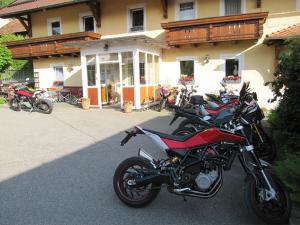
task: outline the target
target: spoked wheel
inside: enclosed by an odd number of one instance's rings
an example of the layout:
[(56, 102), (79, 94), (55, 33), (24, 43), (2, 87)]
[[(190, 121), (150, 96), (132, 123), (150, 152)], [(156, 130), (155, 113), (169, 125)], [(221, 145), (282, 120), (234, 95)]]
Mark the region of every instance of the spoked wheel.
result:
[(260, 158), (270, 163), (272, 163), (275, 159), (277, 155), (277, 150), (274, 142), (265, 132), (260, 126), (257, 126), (259, 132), (263, 141), (263, 143), (257, 133), (255, 133), (253, 142), (255, 146), (255, 149), (257, 149), (256, 153), (258, 156)]
[(284, 185), (276, 175), (272, 173), (266, 173), (268, 178), (272, 179), (273, 187), (275, 188), (277, 200), (272, 200), (266, 201), (264, 195), (265, 197), (265, 191), (262, 186), (260, 181), (256, 181), (253, 177), (246, 185), (245, 192), (246, 201), (248, 205), (261, 220), (268, 224), (288, 224), (291, 212), (291, 201), (288, 193), (285, 189)]
[(136, 179), (141, 178), (145, 175), (144, 172), (150, 169), (153, 169), (153, 166), (149, 162), (142, 158), (138, 157), (132, 157), (122, 162), (115, 171), (113, 183), (114, 185), (114, 189), (117, 195), (121, 201), (129, 206), (134, 207), (142, 207), (151, 203), (157, 196), (160, 190), (160, 185), (156, 184), (149, 184), (145, 186), (136, 188), (130, 186)]

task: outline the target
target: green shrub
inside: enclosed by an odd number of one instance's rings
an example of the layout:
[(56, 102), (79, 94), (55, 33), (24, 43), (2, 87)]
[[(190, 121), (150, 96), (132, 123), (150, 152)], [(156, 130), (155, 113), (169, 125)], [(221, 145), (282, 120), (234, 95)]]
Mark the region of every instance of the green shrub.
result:
[(292, 200), (298, 203), (300, 203), (300, 153), (295, 153), (297, 154), (289, 154), (285, 160), (283, 161), (277, 162), (275, 168), (289, 190), (291, 195)]
[(0, 105), (5, 104), (7, 102), (5, 98), (1, 97), (0, 98)]

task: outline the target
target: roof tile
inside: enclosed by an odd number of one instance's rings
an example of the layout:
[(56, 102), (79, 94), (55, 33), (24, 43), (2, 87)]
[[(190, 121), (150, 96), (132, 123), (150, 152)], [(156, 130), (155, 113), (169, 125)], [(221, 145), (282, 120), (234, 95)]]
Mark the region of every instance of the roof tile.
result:
[(0, 28), (0, 35), (11, 34), (17, 33), (21, 33), (26, 32), (26, 30), (22, 24), (21, 24), (19, 20), (15, 19), (14, 19), (9, 22), (9, 23), (4, 26)]
[(281, 30), (274, 32), (266, 36), (268, 37), (265, 38), (270, 39), (286, 39), (296, 37), (300, 37), (300, 23), (298, 23)]

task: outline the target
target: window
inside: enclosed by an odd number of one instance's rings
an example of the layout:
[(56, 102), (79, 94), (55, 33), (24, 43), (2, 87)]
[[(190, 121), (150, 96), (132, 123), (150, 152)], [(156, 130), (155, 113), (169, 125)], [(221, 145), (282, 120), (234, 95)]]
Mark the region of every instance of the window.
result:
[(239, 60), (237, 59), (226, 59), (225, 64), (225, 69), (226, 71), (225, 76), (239, 76)]
[(196, 15), (195, 14), (195, 5), (194, 1), (189, 1), (187, 2), (179, 2), (179, 14), (178, 19), (180, 20), (184, 20), (195, 19)]
[(96, 32), (96, 29), (95, 20), (91, 12), (87, 12), (85, 13), (81, 13), (79, 14), (80, 30), (82, 32)]
[(140, 84), (146, 84), (145, 69), (145, 53), (140, 52), (139, 55), (139, 64), (140, 80)]
[(89, 32), (94, 32), (95, 30), (94, 21), (94, 17), (92, 16), (84, 16), (83, 19), (83, 31), (87, 32), (91, 31)]
[(194, 60), (183, 60), (185, 61), (180, 61), (180, 81), (183, 82), (187, 82), (194, 81)]
[(221, 71), (223, 72), (224, 80), (227, 82), (231, 82), (235, 83), (237, 82), (241, 82), (242, 73), (244, 66), (244, 57), (243, 55), (239, 55), (223, 54), (225, 55), (221, 55), (221, 58), (224, 63), (221, 66)]
[(91, 56), (86, 56), (86, 57), (87, 64), (88, 86), (96, 86), (96, 56), (94, 55), (89, 55)]
[(148, 86), (150, 84), (154, 84), (154, 80), (153, 65), (153, 55), (151, 54), (147, 54), (147, 82)]
[(64, 78), (63, 65), (53, 65), (52, 68), (53, 66), (54, 76), (54, 81), (53, 86), (58, 87), (63, 87), (64, 83)]
[(48, 19), (48, 34), (49, 36), (54, 35), (58, 35), (62, 34), (61, 23), (60, 18), (54, 18), (52, 19)]
[(143, 31), (145, 26), (145, 21), (144, 8), (136, 8), (134, 9), (130, 9), (129, 12), (129, 31), (132, 32), (139, 31)]
[(220, 0), (220, 14), (221, 16), (225, 16), (241, 14), (246, 12), (246, 0)]
[(122, 67), (123, 81), (123, 85), (126, 86), (130, 86), (134, 85), (134, 81), (133, 66), (133, 53), (131, 52), (123, 52), (121, 53), (122, 57)]

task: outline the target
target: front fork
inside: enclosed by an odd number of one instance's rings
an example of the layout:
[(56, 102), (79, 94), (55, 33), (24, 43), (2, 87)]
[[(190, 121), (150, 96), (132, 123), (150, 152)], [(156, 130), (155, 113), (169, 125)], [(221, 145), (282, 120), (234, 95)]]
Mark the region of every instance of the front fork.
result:
[[(242, 149), (241, 147), (241, 152), (245, 152), (245, 151), (249, 153), (253, 162), (253, 164), (256, 168), (258, 172), (261, 176), (257, 177), (247, 166), (245, 158), (241, 153), (238, 157), (238, 158), (245, 172), (249, 175), (253, 175), (257, 179), (261, 179), (265, 192), (264, 198), (267, 202), (273, 199), (277, 200), (276, 193), (275, 189), (273, 188), (272, 184), (266, 174), (264, 169), (269, 165), (263, 161), (259, 160), (257, 156), (254, 151), (254, 146), (249, 143), (248, 139), (246, 139), (246, 147), (245, 145)], [(242, 129), (242, 133), (245, 135), (244, 131)]]

